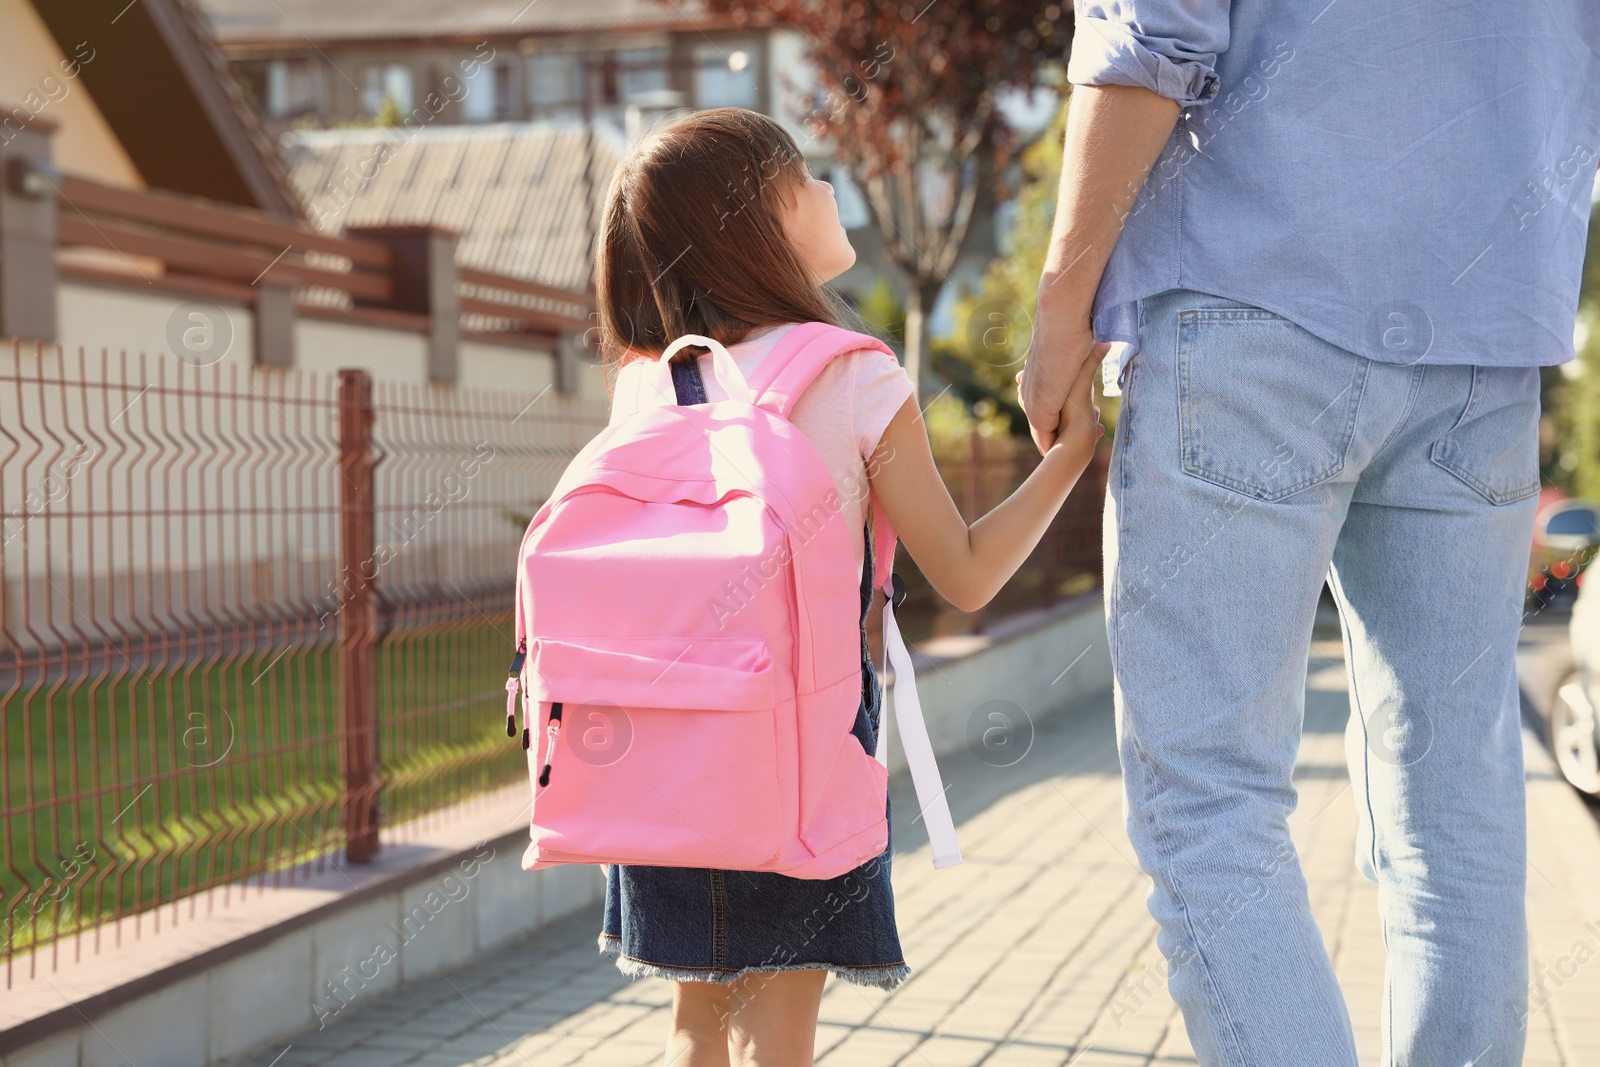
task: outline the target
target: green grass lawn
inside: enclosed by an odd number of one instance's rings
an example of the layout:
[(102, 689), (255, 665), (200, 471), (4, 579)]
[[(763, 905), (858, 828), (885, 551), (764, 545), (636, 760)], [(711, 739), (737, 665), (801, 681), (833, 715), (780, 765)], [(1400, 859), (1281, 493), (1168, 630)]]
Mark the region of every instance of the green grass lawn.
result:
[[(119, 653), (100, 653), (46, 681), (16, 686), (0, 695), (3, 853), (0, 883), (12, 953), (104, 920), (249, 876), (280, 872), (321, 856), (337, 857), (345, 838), (337, 701), (340, 667), (333, 628), (232, 658), (192, 654), (122, 660)], [(512, 648), (510, 611), (482, 614), (469, 603), (440, 610), (437, 622), (406, 617), (379, 642), (377, 662), (381, 826), (395, 825), (519, 779), (527, 772), (523, 749), (504, 733), (504, 679)], [(997, 612), (1038, 602), (1038, 573), (1020, 574), (996, 606)], [(919, 598), (904, 623), (909, 640), (932, 636), (937, 618)], [(1092, 585), (1092, 575), (1062, 574), (1061, 596)], [(903, 564), (914, 593), (937, 602), (907, 561)]]
[[(338, 655), (329, 631), (317, 641), (141, 673), (116, 655), (73, 666), (59, 678), (14, 687), (0, 696), (4, 854), (0, 876), (12, 952), (125, 912), (339, 851), (344, 839), (337, 711)], [(526, 772), (522, 749), (504, 733), (504, 673), (509, 654), (509, 615), (404, 628), (387, 634), (377, 652), (382, 825), (393, 825), (518, 778)]]

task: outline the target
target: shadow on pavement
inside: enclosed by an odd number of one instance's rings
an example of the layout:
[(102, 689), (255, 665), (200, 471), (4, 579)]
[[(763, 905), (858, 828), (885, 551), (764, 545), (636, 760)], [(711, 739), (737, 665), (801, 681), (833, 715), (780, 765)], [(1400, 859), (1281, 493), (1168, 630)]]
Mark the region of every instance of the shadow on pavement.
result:
[[(1112, 699), (1109, 691), (1082, 698), (1045, 714), (1029, 716), (1013, 703), (997, 701), (975, 708), (967, 729), (967, 745), (939, 759), (947, 800), (958, 827), (1007, 795), (1060, 775), (1121, 776), (1115, 746)], [(891, 838), (896, 857), (926, 844), (927, 837), (909, 777), (900, 773), (890, 782)], [(938, 684), (935, 679), (920, 684)]]

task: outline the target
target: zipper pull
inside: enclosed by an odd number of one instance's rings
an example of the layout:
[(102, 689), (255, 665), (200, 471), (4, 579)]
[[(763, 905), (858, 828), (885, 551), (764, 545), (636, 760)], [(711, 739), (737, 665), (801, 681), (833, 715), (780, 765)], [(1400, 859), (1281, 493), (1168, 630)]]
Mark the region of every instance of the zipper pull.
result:
[(509, 670), (506, 690), (508, 695), (506, 712), (507, 716), (506, 729), (507, 737), (516, 737), (515, 718), (515, 708), (517, 696), (520, 689), (520, 677), (526, 658), (526, 640), (519, 645)]
[[(547, 743), (545, 759), (538, 781), (541, 787), (548, 786), (551, 776), (552, 765), (562, 721), (562, 702), (552, 702), (547, 731)], [(524, 748), (528, 747), (528, 732), (525, 728)]]

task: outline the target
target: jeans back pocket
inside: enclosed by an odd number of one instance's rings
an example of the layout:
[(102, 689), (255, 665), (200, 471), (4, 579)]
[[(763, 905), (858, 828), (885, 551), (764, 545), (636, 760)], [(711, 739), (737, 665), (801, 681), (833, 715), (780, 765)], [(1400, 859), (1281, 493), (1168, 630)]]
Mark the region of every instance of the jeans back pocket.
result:
[(1185, 473), (1262, 501), (1278, 501), (1327, 480), (1343, 470), (1367, 373), (1367, 361), (1318, 338), (1282, 317), (1257, 309), (1221, 308), (1179, 311), (1178, 376), (1181, 460)]
[(1535, 367), (1473, 367), (1469, 399), (1457, 424), (1431, 447), (1431, 461), (1458, 478), (1496, 506), (1508, 504), (1533, 496), (1540, 488), (1538, 424), (1540, 416), (1539, 372)]

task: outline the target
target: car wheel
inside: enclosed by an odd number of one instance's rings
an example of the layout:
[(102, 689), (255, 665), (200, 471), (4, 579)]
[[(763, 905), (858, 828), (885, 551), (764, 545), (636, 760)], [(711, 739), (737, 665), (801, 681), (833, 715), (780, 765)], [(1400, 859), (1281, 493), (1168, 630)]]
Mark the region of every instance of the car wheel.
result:
[(1596, 708), (1581, 683), (1577, 673), (1573, 672), (1564, 677), (1557, 687), (1549, 718), (1549, 745), (1563, 776), (1575, 787), (1588, 795), (1600, 795), (1600, 750), (1596, 737)]

